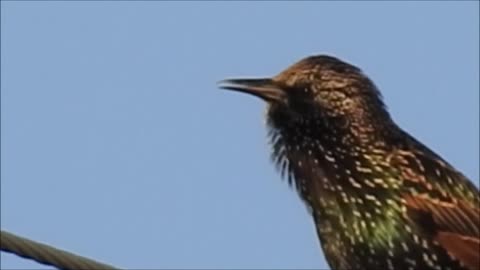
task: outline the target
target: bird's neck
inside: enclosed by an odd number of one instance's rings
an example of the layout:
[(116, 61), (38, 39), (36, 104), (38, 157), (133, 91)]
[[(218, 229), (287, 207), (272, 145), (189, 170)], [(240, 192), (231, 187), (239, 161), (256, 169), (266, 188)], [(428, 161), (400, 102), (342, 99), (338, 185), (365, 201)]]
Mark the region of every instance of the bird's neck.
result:
[(343, 114), (313, 113), (308, 117), (300, 117), (289, 111), (285, 111), (280, 108), (270, 108), (267, 117), (267, 122), (270, 128), (284, 138), (285, 140), (292, 141), (297, 144), (304, 140), (314, 141), (326, 148), (349, 148), (353, 147), (365, 149), (378, 148), (396, 145), (401, 132), (400, 128), (395, 124), (386, 110), (382, 108), (356, 111), (349, 114)]
[[(288, 121), (288, 115), (277, 114), (269, 118), (270, 136), (273, 149), (272, 158), (279, 167), (284, 175), (288, 175), (289, 182), (296, 185), (297, 190), (301, 191), (303, 187), (312, 185), (312, 179), (324, 179), (323, 184), (319, 188), (328, 195), (337, 196), (337, 192), (330, 192), (332, 186), (343, 185), (351, 186), (348, 181), (351, 177), (350, 173), (370, 167), (387, 159), (387, 155), (394, 148), (403, 148), (406, 143), (402, 138), (402, 132), (393, 122), (387, 114), (383, 115), (384, 119), (378, 119), (380, 114), (376, 114), (375, 119), (365, 114), (357, 117), (342, 118), (337, 116), (328, 118), (297, 121)], [(356, 188), (352, 185), (352, 192), (358, 192)], [(303, 193), (302, 197), (309, 196)]]
[[(366, 149), (379, 148), (390, 146), (397, 141), (398, 135), (400, 131), (398, 127), (391, 119), (387, 112), (383, 112), (378, 114), (367, 111), (368, 112), (360, 112), (355, 115), (328, 117), (325, 118), (323, 124), (319, 125), (318, 132), (320, 133), (313, 135), (316, 136), (323, 137), (322, 141), (326, 144), (335, 144), (336, 147), (349, 147), (354, 146)], [(323, 136), (320, 134), (326, 134)]]

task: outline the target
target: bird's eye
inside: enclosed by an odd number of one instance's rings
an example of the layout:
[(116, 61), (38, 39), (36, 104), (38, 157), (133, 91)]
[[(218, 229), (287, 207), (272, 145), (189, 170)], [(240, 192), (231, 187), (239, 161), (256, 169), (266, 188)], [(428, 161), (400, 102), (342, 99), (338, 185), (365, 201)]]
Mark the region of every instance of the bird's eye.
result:
[(344, 99), (343, 99), (341, 103), (342, 103), (342, 107), (346, 109), (350, 109), (353, 108), (354, 104), (354, 101), (350, 98), (346, 98)]

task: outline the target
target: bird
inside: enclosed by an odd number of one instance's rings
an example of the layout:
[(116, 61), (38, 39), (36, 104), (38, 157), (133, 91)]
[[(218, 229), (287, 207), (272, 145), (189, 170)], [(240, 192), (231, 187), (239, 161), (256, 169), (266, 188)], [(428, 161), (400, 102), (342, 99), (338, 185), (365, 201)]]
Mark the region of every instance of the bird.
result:
[(363, 270), (404, 270), (409, 269), (434, 270), (480, 270), (480, 192), (473, 182), (439, 155), (404, 130), (392, 119), (379, 89), (361, 69), (334, 56), (321, 54), (309, 56), (293, 64), (273, 77), (228, 79), (218, 82), (219, 88), (249, 94), (260, 98), (267, 104), (266, 123), (271, 151), (271, 159), (284, 179), (296, 190), (312, 218), (321, 248), (330, 268), (342, 270), (348, 269)]

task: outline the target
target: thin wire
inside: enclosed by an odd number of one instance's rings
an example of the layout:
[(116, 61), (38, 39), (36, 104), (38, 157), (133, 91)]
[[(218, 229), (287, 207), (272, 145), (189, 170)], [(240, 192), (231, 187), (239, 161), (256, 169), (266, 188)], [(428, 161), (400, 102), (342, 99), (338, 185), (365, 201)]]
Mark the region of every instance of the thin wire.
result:
[(2, 230), (0, 233), (0, 250), (11, 253), (24, 258), (33, 260), (39, 263), (55, 267), (59, 269), (70, 270), (76, 270), (80, 269), (89, 270), (117, 270), (112, 266), (105, 264), (65, 251), (40, 243), (24, 238)]

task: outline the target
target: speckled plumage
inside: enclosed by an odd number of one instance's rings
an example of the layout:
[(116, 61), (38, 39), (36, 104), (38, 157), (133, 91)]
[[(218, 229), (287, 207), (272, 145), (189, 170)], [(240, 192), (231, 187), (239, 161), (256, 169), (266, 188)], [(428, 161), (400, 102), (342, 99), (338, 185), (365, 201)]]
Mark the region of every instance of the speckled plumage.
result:
[(465, 176), (428, 148), (397, 126), (390, 116), (375, 85), (360, 69), (333, 57), (321, 55), (305, 58), (271, 79), (225, 80), (220, 87), (254, 94), (268, 102), (267, 120), (272, 148), (272, 159), (282, 173), (296, 189), (312, 214), (323, 251), (330, 266), (334, 269), (390, 269), (394, 270), (417, 269), (480, 270), (480, 195), (478, 190)]

